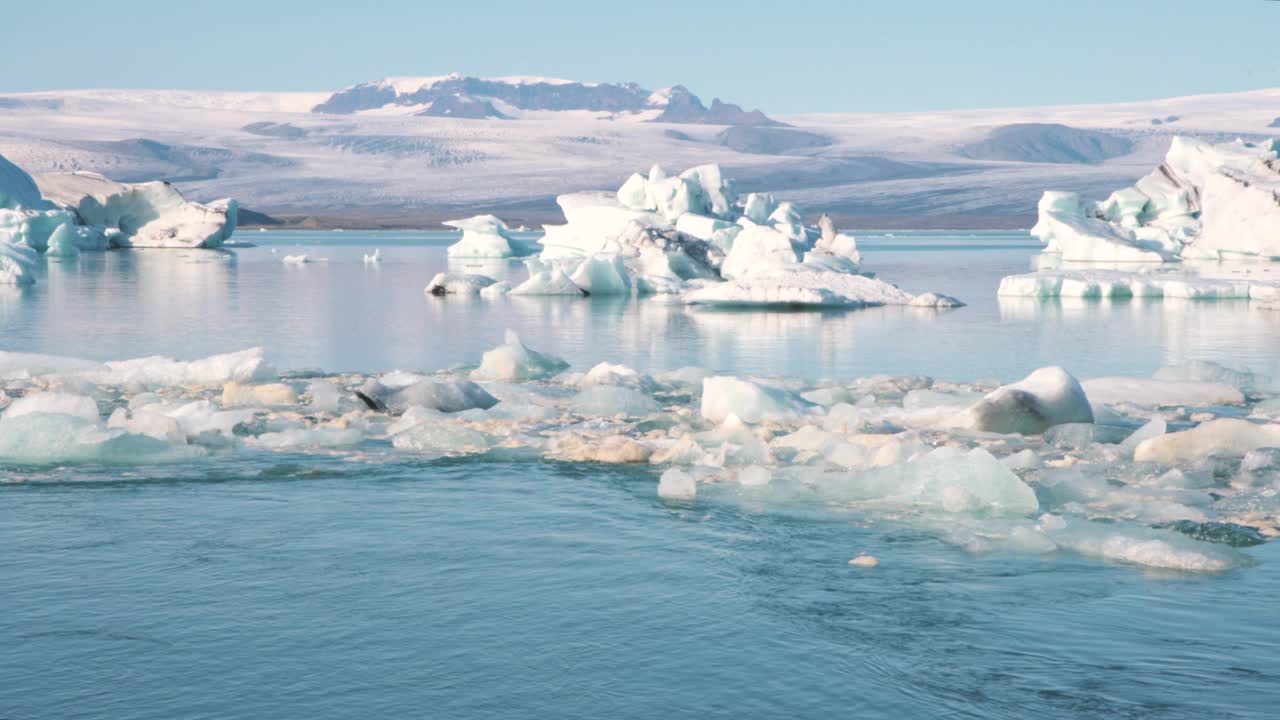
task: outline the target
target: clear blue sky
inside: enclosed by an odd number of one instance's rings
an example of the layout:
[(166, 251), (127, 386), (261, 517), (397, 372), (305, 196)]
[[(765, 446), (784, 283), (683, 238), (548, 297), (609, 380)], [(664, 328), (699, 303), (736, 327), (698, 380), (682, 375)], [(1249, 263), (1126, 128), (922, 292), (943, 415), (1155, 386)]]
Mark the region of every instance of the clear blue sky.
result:
[(887, 2), (820, 0), (731, 1), (603, 0), (595, 2), (475, 0), (435, 1), (223, 0), (197, 5), (180, 0), (17, 0), (8, 8), (0, 54), (0, 92), (98, 87), (257, 90), (328, 90), (388, 75), (427, 75), (454, 72), (478, 75), (536, 74), (597, 81), (634, 81), (652, 89), (681, 82), (708, 100), (713, 96), (771, 112), (941, 109), (1055, 103), (1102, 102), (1280, 86), (1280, 2), (1265, 0), (894, 0)]

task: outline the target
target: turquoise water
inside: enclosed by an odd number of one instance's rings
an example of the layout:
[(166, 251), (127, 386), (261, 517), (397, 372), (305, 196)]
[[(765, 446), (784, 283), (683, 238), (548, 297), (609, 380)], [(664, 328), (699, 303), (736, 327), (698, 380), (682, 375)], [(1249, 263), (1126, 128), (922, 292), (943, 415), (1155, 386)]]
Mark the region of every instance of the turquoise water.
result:
[[(518, 453), (430, 461), (405, 455), (245, 452), (209, 464), (4, 470), (0, 495), (0, 718), (110, 718), (581, 717), (1262, 718), (1280, 703), (1280, 632), (1272, 601), (1280, 592), (1275, 542), (1245, 550), (1256, 563), (1213, 575), (1158, 573), (1077, 556), (966, 552), (923, 530), (791, 508), (759, 506), (710, 493), (689, 504), (659, 501), (653, 470), (545, 461)], [(1054, 361), (1083, 376), (1151, 371), (1187, 359), (1213, 359), (1266, 371), (1280, 350), (1279, 318), (1235, 303), (1000, 303), (993, 294), (999, 276), (1025, 270), (1035, 244), (1016, 234), (959, 237), (929, 234), (863, 240), (865, 263), (908, 289), (949, 291), (971, 305), (945, 314), (897, 308), (844, 313), (706, 313), (653, 302), (517, 299), (488, 303), (426, 298), (421, 289), (444, 262), (444, 235), (244, 233), (259, 246), (226, 253), (113, 253), (48, 264), (34, 288), (0, 295), (0, 347), (103, 359), (162, 353), (191, 358), (261, 344), (282, 368), (373, 371), (471, 364), (511, 326), (533, 347), (571, 359), (577, 371), (605, 359), (655, 371), (696, 364), (728, 371), (816, 377), (925, 373), (951, 379), (1012, 378)], [(297, 247), (324, 262), (286, 268), (278, 259)], [(846, 564), (861, 551), (880, 557), (881, 567), (863, 572)], [(385, 263), (366, 269), (359, 256), (381, 246)]]

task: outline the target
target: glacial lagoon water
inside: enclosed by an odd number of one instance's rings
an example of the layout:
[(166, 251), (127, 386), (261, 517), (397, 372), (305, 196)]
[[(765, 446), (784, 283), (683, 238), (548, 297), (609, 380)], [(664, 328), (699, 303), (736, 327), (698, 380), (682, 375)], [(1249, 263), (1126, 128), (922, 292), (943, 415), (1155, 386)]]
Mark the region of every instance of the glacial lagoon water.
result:
[[(521, 455), (434, 460), (384, 454), (244, 453), (219, 462), (161, 466), (0, 469), (0, 718), (662, 717), (1269, 718), (1280, 699), (1280, 624), (1274, 621), (1280, 553), (1275, 542), (1244, 549), (1254, 563), (1213, 575), (1158, 572), (1076, 556), (968, 552), (914, 527), (701, 495), (692, 504), (659, 501), (651, 469), (552, 462)], [(695, 364), (728, 372), (820, 378), (915, 372), (954, 380), (1015, 379), (1045, 364), (1062, 364), (1082, 377), (1150, 373), (1159, 367), (1203, 359), (1273, 375), (1280, 345), (1280, 315), (1237, 303), (1001, 301), (993, 293), (1000, 276), (1025, 271), (1037, 245), (1021, 234), (863, 236), (865, 266), (912, 291), (947, 291), (970, 304), (948, 312), (893, 307), (841, 313), (696, 312), (655, 300), (510, 299), (492, 302), (424, 297), (423, 286), (446, 262), (444, 233), (341, 233), (240, 233), (257, 246), (223, 252), (118, 252), (42, 262), (37, 286), (0, 292), (0, 348), (101, 359), (163, 354), (194, 358), (260, 344), (280, 368), (367, 371), (442, 368), (474, 362), (511, 327), (532, 347), (568, 358), (579, 371), (605, 359), (654, 372)], [(846, 564), (861, 551), (881, 558), (871, 571)], [(300, 252), (318, 261), (290, 267), (280, 257)], [(519, 276), (518, 263), (472, 268)], [(375, 267), (360, 260), (376, 246), (385, 256)]]

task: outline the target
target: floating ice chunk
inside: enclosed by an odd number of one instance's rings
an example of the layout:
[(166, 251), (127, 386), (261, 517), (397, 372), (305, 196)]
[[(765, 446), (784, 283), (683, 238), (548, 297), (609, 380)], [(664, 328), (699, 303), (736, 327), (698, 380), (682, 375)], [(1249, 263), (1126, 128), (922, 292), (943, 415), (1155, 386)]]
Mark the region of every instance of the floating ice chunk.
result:
[(658, 389), (658, 384), (653, 378), (623, 365), (601, 362), (592, 368), (578, 380), (578, 385), (583, 388), (601, 385), (609, 385), (633, 388), (646, 393), (651, 393)]
[(1242, 393), (1234, 387), (1219, 383), (1184, 381), (1171, 381), (1143, 378), (1119, 377), (1107, 377), (1087, 380), (1081, 384), (1092, 403), (1110, 405), (1125, 403), (1145, 407), (1165, 407), (1181, 405), (1201, 406), (1218, 405), (1242, 405), (1245, 399)]
[(439, 420), (421, 421), (394, 435), (392, 442), (397, 449), (448, 455), (463, 455), (487, 452), (497, 444), (495, 438), (487, 433), (467, 426), (457, 421)]
[(571, 407), (577, 415), (611, 417), (618, 415), (629, 417), (639, 417), (651, 414), (658, 410), (658, 404), (652, 399), (634, 388), (605, 385), (594, 385), (586, 388), (573, 399)]
[(957, 298), (948, 295), (931, 292), (927, 292), (916, 296), (907, 304), (914, 307), (945, 308), (965, 307), (965, 303)]
[(3, 417), (14, 418), (33, 413), (46, 413), (63, 414), (82, 418), (96, 423), (100, 418), (99, 408), (95, 400), (87, 396), (53, 392), (41, 392), (18, 398), (5, 409)]
[(697, 480), (690, 474), (677, 468), (670, 468), (661, 475), (657, 490), (658, 496), (665, 499), (682, 500), (689, 500), (695, 498), (697, 493)]
[(883, 305), (905, 305), (911, 303), (913, 296), (883, 281), (858, 275), (818, 270), (803, 266), (793, 266), (755, 273), (729, 282), (711, 284), (684, 293), (682, 299), (686, 304), (731, 307), (827, 307), (858, 308)]
[(1138, 462), (1151, 462), (1174, 465), (1190, 461), (1211, 452), (1225, 453), (1239, 456), (1259, 448), (1280, 448), (1280, 424), (1268, 423), (1262, 424), (1236, 418), (1219, 418), (1184, 431), (1165, 434), (1149, 438), (1136, 445), (1133, 458)]
[(95, 421), (80, 416), (58, 413), (34, 412), (14, 417), (6, 416), (0, 420), (0, 462), (28, 465), (41, 465), (94, 463), (135, 465), (182, 461), (202, 456), (204, 449), (169, 442), (119, 429), (104, 428)]
[(423, 291), (428, 295), (441, 296), (449, 294), (468, 295), (478, 294), (495, 283), (492, 278), (478, 274), (441, 272), (434, 276)]
[(571, 283), (590, 295), (628, 295), (631, 291), (631, 281), (622, 258), (618, 255), (597, 254), (583, 260), (570, 277)]
[(1137, 446), (1146, 440), (1161, 436), (1167, 432), (1167, 425), (1164, 419), (1156, 417), (1145, 424), (1126, 438), (1121, 444), (1121, 448), (1130, 458)]
[(187, 436), (194, 442), (211, 435), (226, 438), (233, 437), (236, 426), (246, 423), (253, 419), (255, 414), (255, 410), (222, 410), (215, 404), (206, 400), (197, 400), (173, 409), (155, 409), (179, 422)]
[(298, 399), (296, 390), (292, 386), (282, 383), (273, 383), (258, 385), (252, 385), (234, 381), (224, 384), (220, 403), (225, 407), (255, 406), (260, 407), (280, 407), (296, 405)]
[(187, 201), (172, 185), (162, 182), (131, 184), (117, 183), (94, 173), (76, 172), (45, 175), (38, 180), (43, 196), (74, 212), (84, 224), (121, 230), (111, 239), (114, 245), (122, 247), (153, 247), (208, 248), (218, 247), (234, 233), (239, 208), (234, 200), (225, 199), (206, 204)]
[(534, 351), (522, 344), (517, 334), (513, 331), (507, 329), (504, 344), (483, 354), (480, 366), (471, 373), (470, 377), (474, 380), (488, 380), (510, 382), (544, 379), (556, 375), (568, 368), (569, 364), (562, 359)]
[(121, 429), (129, 433), (149, 436), (173, 444), (185, 444), (188, 440), (186, 432), (178, 421), (151, 406), (145, 406), (132, 413), (124, 408), (119, 408), (113, 412), (107, 423), (107, 428)]
[(195, 361), (183, 362), (167, 357), (155, 356), (130, 360), (106, 362), (106, 372), (89, 373), (87, 377), (97, 382), (108, 384), (123, 384), (134, 383), (147, 386), (184, 385), (201, 386), (220, 386), (228, 382), (252, 383), (276, 379), (276, 370), (264, 360), (262, 348), (252, 348), (242, 351), (217, 355)]
[(286, 255), (282, 257), (282, 262), (287, 265), (300, 265), (309, 263), (311, 261), (308, 255), (304, 253), (305, 254)]
[(703, 382), (701, 408), (702, 416), (714, 422), (724, 422), (729, 415), (735, 415), (744, 422), (754, 424), (768, 420), (789, 419), (816, 413), (820, 406), (805, 400), (796, 393), (780, 388), (759, 384), (731, 376), (707, 377)]
[(981, 448), (965, 451), (944, 447), (904, 462), (855, 473), (836, 476), (820, 485), (819, 491), (835, 499), (854, 501), (872, 501), (956, 513), (973, 513), (1025, 515), (1035, 512), (1039, 507), (1035, 492), (998, 460)]
[(363, 263), (367, 265), (372, 264), (379, 264), (382, 258), (382, 254), (380, 248), (376, 248), (372, 254), (367, 253), (363, 255)]
[(536, 250), (514, 237), (506, 224), (494, 215), (480, 215), (465, 219), (446, 221), (442, 224), (463, 230), (462, 238), (447, 249), (448, 257), (465, 258), (501, 258), (518, 257), (531, 254)]
[(1040, 434), (1054, 425), (1073, 422), (1092, 423), (1094, 418), (1088, 398), (1078, 381), (1061, 367), (1047, 367), (1037, 370), (1018, 383), (1000, 387), (967, 410), (961, 418), (961, 425), (975, 430), (1001, 433)]
[(863, 553), (848, 561), (848, 565), (867, 569), (876, 567), (879, 565), (879, 561), (876, 557)]
[(813, 425), (805, 425), (794, 432), (774, 439), (771, 446), (776, 450), (783, 449), (792, 449), (805, 452), (816, 453), (822, 453), (837, 442), (837, 437), (832, 433)]

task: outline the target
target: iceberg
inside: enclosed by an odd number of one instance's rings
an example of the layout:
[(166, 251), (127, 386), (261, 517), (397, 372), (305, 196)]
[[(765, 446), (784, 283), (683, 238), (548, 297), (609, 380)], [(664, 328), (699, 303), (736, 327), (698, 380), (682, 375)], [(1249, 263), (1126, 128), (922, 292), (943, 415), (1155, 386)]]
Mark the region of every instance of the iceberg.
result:
[(75, 214), (80, 224), (119, 230), (109, 240), (113, 247), (216, 248), (230, 238), (236, 228), (238, 209), (237, 201), (224, 199), (205, 204), (186, 200), (171, 184), (159, 181), (134, 184), (117, 183), (95, 173), (76, 172), (44, 175), (38, 180), (40, 189), (47, 199)]
[(1123, 262), (1161, 262), (1184, 258), (1222, 259), (1231, 256), (1280, 257), (1280, 141), (1212, 143), (1180, 136), (1173, 138), (1163, 164), (1132, 187), (1119, 190), (1100, 203), (1087, 204), (1073, 193), (1047, 192), (1038, 205), (1038, 221), (1031, 233), (1046, 243), (1046, 252), (1061, 254), (1064, 260)]
[(506, 224), (494, 215), (488, 214), (459, 220), (444, 221), (444, 225), (463, 230), (462, 239), (447, 248), (448, 256), (454, 258), (507, 258), (528, 255), (534, 252), (533, 248), (515, 238)]

